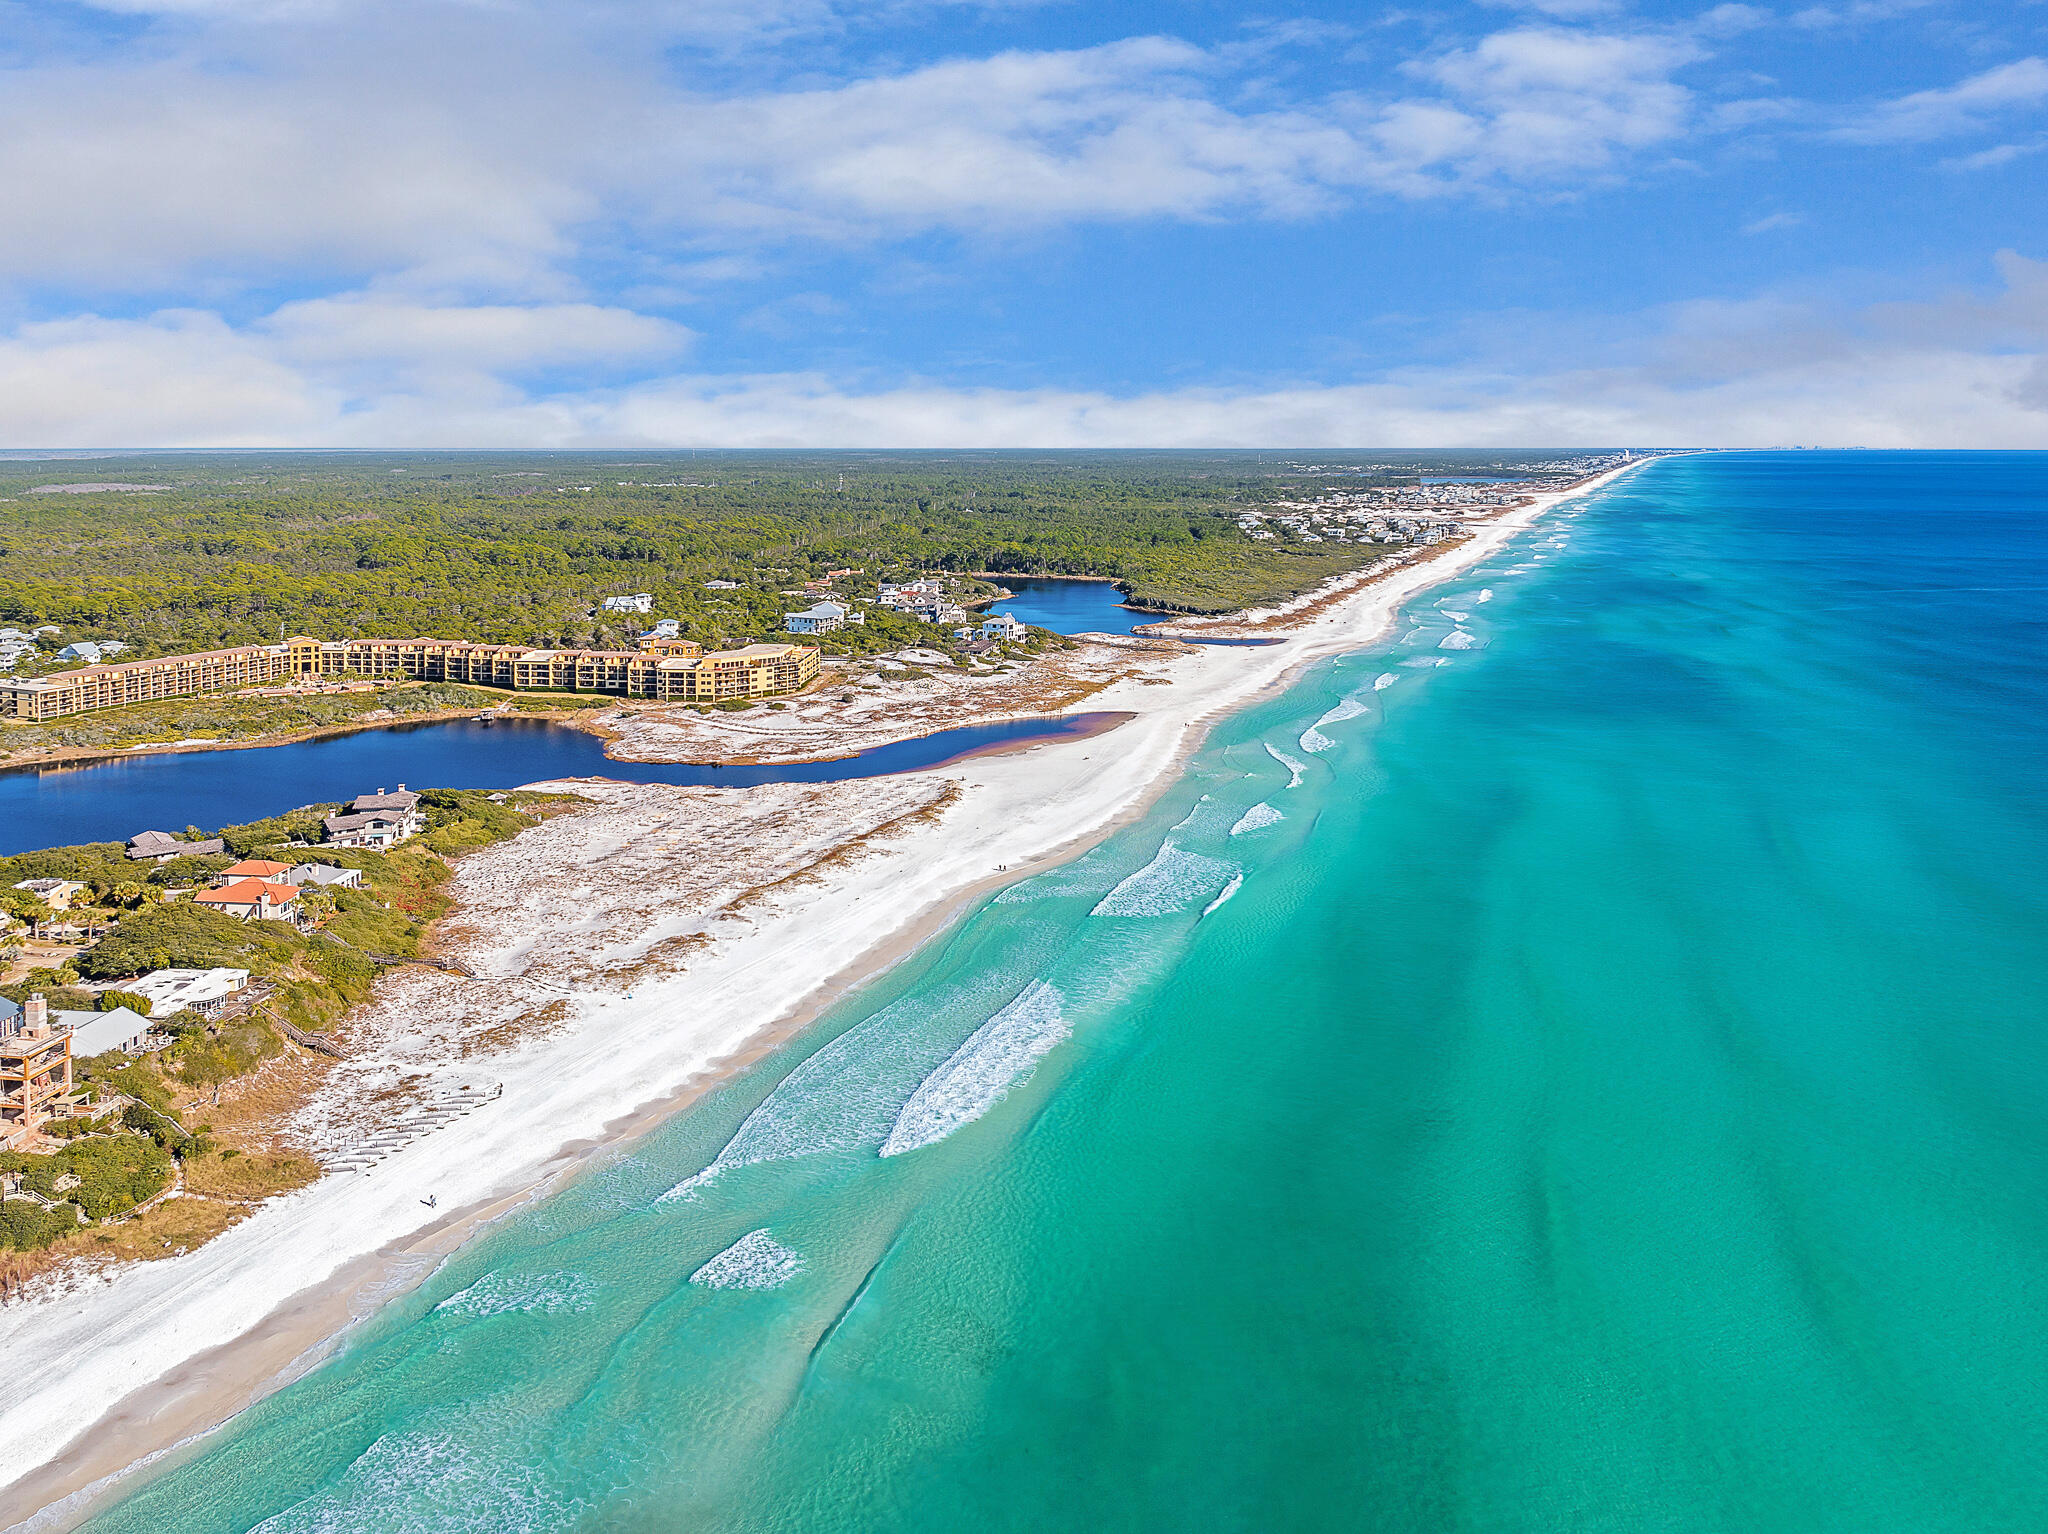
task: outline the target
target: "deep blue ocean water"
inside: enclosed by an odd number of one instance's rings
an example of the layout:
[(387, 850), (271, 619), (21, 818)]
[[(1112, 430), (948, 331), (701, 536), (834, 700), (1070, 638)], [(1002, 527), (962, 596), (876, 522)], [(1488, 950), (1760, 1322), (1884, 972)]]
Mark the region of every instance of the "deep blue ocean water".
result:
[(2048, 802), (2048, 455), (1795, 454), (1696, 457), (1654, 464), (1525, 534), (1501, 555), (1414, 603), (1398, 635), (1223, 723), (1157, 811), (1081, 859), (1002, 891), (781, 1052), (552, 1198), (504, 1221), (359, 1330), (334, 1359), (186, 1453), (93, 1524), (100, 1531), (1293, 1531), (2033, 1534), (2048, 1508)]

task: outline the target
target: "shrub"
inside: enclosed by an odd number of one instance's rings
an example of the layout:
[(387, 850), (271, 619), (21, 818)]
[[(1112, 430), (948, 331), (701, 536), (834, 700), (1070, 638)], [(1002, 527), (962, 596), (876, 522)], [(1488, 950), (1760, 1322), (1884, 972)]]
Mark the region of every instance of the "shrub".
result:
[(152, 1015), (154, 1003), (149, 997), (133, 993), (111, 990), (100, 993), (96, 1010), (103, 1012), (115, 1011), (125, 1007), (146, 1019)]

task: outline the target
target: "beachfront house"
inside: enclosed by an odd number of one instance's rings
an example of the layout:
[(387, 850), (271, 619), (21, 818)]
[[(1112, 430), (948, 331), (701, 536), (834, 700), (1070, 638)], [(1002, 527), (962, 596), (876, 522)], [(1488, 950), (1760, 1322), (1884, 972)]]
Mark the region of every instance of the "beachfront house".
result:
[(216, 1014), (249, 983), (250, 973), (247, 969), (213, 968), (209, 969), (162, 969), (120, 983), (114, 988), (126, 993), (146, 997), (152, 1004), (152, 1016), (162, 1018), (183, 1010), (190, 1010), (208, 1016)]
[(278, 881), (302, 888), (310, 885), (319, 887), (361, 889), (365, 886), (362, 871), (325, 864), (301, 863), (280, 874)]
[(638, 637), (638, 642), (643, 646), (649, 641), (679, 638), (681, 631), (680, 620), (672, 619), (659, 620), (647, 631)]
[(646, 614), (651, 612), (653, 599), (650, 593), (637, 593), (626, 596), (616, 596), (605, 598), (602, 605), (605, 612), (634, 613)]
[(997, 640), (1022, 640), (1026, 633), (1026, 627), (1010, 613), (1000, 613), (984, 617), (980, 625), (981, 638)]
[(147, 1052), (166, 1037), (154, 1031), (149, 1020), (125, 1005), (106, 1012), (62, 1010), (55, 1013), (56, 1024), (70, 1034), (70, 1050), (74, 1061), (115, 1051), (135, 1055)]
[(195, 904), (203, 905), (243, 920), (297, 920), (301, 914), (298, 888), (257, 878), (245, 878), (219, 887), (202, 891), (193, 897)]
[(794, 633), (808, 635), (824, 634), (837, 630), (845, 624), (849, 610), (835, 602), (820, 602), (803, 611), (785, 614), (785, 630)]
[(131, 860), (163, 863), (182, 856), (219, 855), (225, 851), (224, 842), (218, 838), (189, 841), (180, 840), (164, 832), (151, 830), (136, 834), (127, 844), (126, 856)]
[(87, 887), (83, 882), (47, 878), (18, 881), (13, 888), (27, 892), (39, 898), (55, 912), (68, 911), (75, 898), (86, 891)]
[(40, 993), (31, 995), (23, 1006), (5, 1002), (6, 1011), (0, 1011), (0, 1148), (12, 1151), (26, 1146), (74, 1089), (70, 1034), (51, 1025), (46, 1000)]

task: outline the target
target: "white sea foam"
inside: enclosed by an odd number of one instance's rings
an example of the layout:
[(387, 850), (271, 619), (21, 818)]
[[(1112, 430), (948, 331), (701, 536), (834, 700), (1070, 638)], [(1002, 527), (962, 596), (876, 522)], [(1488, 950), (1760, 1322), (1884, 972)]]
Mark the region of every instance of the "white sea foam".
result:
[(1338, 742), (1312, 725), (1300, 738), (1298, 744), (1303, 751), (1313, 754), (1319, 754), (1334, 748)]
[(405, 1534), (531, 1534), (564, 1528), (577, 1520), (571, 1504), (544, 1468), (541, 1446), (526, 1436), (523, 1425), (505, 1424), (505, 1432), (488, 1434), (479, 1444), (476, 1405), (465, 1402), (464, 1420), (429, 1432), (381, 1435), (370, 1443), (336, 1481), (253, 1526), (249, 1534), (358, 1534), (369, 1529)]
[(1183, 849), (1168, 839), (1151, 862), (1116, 885), (1090, 912), (1095, 917), (1151, 917), (1172, 914), (1212, 895), (1236, 870), (1234, 864)]
[(690, 1277), (689, 1283), (717, 1289), (773, 1289), (787, 1283), (802, 1270), (803, 1260), (800, 1254), (774, 1240), (765, 1227), (750, 1232), (698, 1268)]
[(1289, 756), (1269, 743), (1265, 745), (1266, 751), (1279, 763), (1289, 769), (1291, 773), (1290, 781), (1286, 786), (1291, 789), (1301, 785), (1307, 764)]
[(1452, 650), (1467, 650), (1481, 647), (1485, 642), (1467, 630), (1455, 630), (1440, 641), (1438, 648)]
[(1470, 617), (1469, 611), (1453, 611), (1449, 609), (1442, 609), (1443, 616), (1453, 622), (1462, 623)]
[(1204, 909), (1201, 915), (1205, 917), (1211, 914), (1234, 896), (1243, 885), (1243, 874), (1234, 875), (1230, 881)]
[(1071, 862), (1056, 866), (1013, 885), (998, 894), (994, 903), (1013, 904), (1084, 893), (1098, 894), (1113, 882), (1112, 852), (1106, 847), (1099, 847)]
[(1382, 691), (1394, 685), (1400, 679), (1397, 673), (1390, 672), (1382, 674), (1375, 679), (1373, 685), (1374, 691)]
[(995, 1004), (1001, 993), (978, 986), (896, 1003), (832, 1040), (794, 1068), (743, 1121), (710, 1165), (661, 1194), (656, 1203), (694, 1198), (696, 1191), (733, 1169), (759, 1163), (846, 1150), (883, 1139), (893, 1123), (906, 1091), (945, 1056), (957, 1032), (934, 1038), (934, 1020)]
[(933, 1144), (983, 1115), (1032, 1071), (1036, 1061), (1070, 1034), (1062, 1014), (1062, 993), (1041, 981), (1035, 981), (972, 1034), (951, 1056), (922, 1082), (905, 1103), (879, 1153), (886, 1158)]
[(1484, 588), (1478, 592), (1474, 598), (1475, 603), (1483, 603), (1491, 601), (1494, 596), (1493, 588)]
[(1440, 656), (1424, 656), (1407, 659), (1401, 662), (1404, 667), (1415, 668), (1432, 668), (1450, 664), (1449, 658)]
[(1283, 813), (1268, 803), (1262, 801), (1250, 807), (1230, 828), (1229, 835), (1238, 836), (1257, 831), (1285, 819)]
[(586, 1310), (591, 1307), (597, 1286), (587, 1276), (571, 1273), (523, 1274), (491, 1273), (439, 1303), (434, 1311), (473, 1319), (509, 1313), (555, 1314)]

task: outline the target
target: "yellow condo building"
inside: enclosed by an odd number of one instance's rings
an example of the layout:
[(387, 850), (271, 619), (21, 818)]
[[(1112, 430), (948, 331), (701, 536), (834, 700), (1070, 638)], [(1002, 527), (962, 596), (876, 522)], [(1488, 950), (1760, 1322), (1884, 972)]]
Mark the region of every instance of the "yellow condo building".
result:
[(317, 677), (347, 675), (465, 683), (504, 689), (591, 692), (683, 702), (718, 702), (798, 692), (817, 678), (821, 656), (815, 647), (766, 642), (708, 654), (690, 640), (661, 639), (638, 651), (547, 649), (422, 638), (325, 641), (298, 636), (275, 644), (94, 666), (31, 680), (0, 681), (0, 716), (37, 722), (127, 704)]

